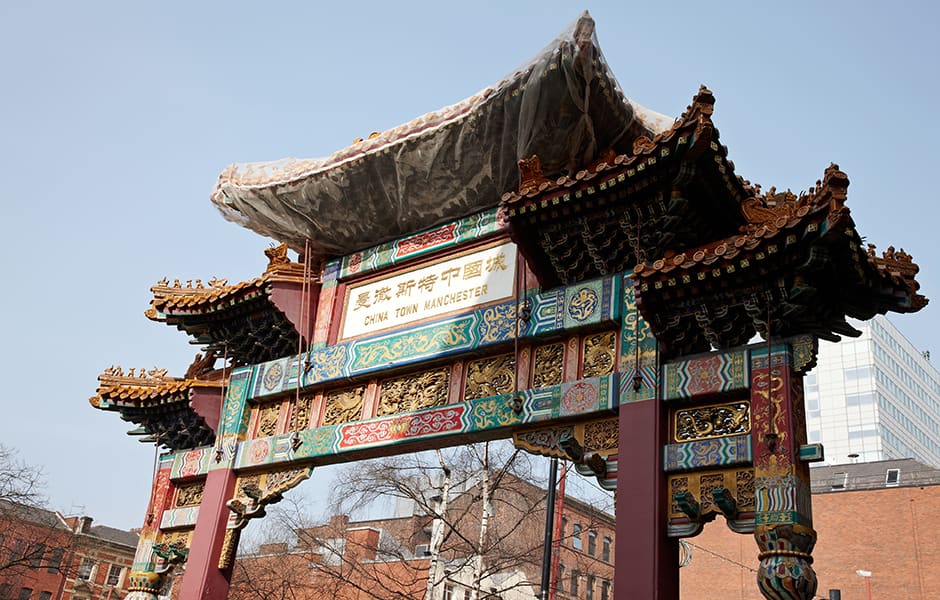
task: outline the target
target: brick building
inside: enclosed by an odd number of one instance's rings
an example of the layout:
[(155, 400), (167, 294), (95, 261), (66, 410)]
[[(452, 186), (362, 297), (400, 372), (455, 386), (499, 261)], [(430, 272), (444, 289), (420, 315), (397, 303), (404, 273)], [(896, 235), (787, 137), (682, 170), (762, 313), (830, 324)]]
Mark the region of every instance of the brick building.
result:
[[(940, 597), (940, 580), (934, 575), (940, 566), (940, 548), (934, 542), (940, 533), (940, 471), (911, 459), (902, 459), (812, 468), (814, 525), (818, 533), (813, 565), (819, 582), (817, 597), (829, 598), (829, 590), (841, 590), (841, 600), (868, 600), (866, 585), (870, 585), (872, 599), (894, 599), (931, 600)], [(757, 548), (752, 536), (733, 534), (719, 520), (707, 525), (701, 535), (687, 540), (691, 549), (691, 563), (680, 570), (682, 600), (763, 600), (755, 582)]]
[(0, 600), (65, 600), (120, 599), (127, 594), (128, 583), (127, 578), (136, 548), (137, 534), (105, 526), (93, 526), (91, 517), (65, 517), (58, 513), (38, 508), (4, 504), (0, 515)]
[[(469, 599), (477, 558), (471, 550), (478, 541), (482, 508), (478, 486), (453, 496), (445, 513), (445, 535), (436, 565), (430, 552), (434, 517), (419, 510), (399, 517), (351, 522), (346, 515), (333, 516), (328, 524), (296, 531), (297, 540), (291, 544), (263, 544), (256, 555), (241, 557), (235, 568), (230, 597), (239, 600), (267, 597), (287, 590), (304, 600), (365, 597), (424, 599), (430, 571), (438, 573), (434, 599), (455, 600)], [(505, 475), (493, 495), (484, 556), (484, 572), (480, 598), (527, 599), (538, 596), (544, 534), (546, 490), (521, 479)], [(614, 519), (611, 515), (586, 502), (567, 497), (561, 514), (561, 537), (557, 546), (558, 566), (557, 599), (609, 600), (612, 596)], [(271, 569), (272, 563), (293, 567)]]

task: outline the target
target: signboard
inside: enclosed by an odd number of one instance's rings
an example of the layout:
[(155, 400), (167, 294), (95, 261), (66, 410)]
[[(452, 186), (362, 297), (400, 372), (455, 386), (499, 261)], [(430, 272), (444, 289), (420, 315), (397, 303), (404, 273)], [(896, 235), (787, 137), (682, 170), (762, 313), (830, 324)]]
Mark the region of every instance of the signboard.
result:
[(516, 249), (514, 244), (507, 242), (393, 276), (347, 287), (343, 311), (340, 340), (369, 334), (507, 299), (513, 297), (516, 265)]

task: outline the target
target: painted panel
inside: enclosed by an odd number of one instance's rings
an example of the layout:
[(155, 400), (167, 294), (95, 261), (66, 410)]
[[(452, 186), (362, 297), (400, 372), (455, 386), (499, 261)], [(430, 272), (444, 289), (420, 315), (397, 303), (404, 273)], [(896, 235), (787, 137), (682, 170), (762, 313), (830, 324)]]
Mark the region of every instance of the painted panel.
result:
[(342, 315), (340, 341), (384, 330), (398, 329), (409, 324), (512, 298), (515, 292), (516, 248), (513, 243), (504, 243), (398, 274), (347, 287)]
[(236, 468), (247, 468), (313, 458), (324, 458), (365, 449), (450, 436), (460, 436), (571, 416), (584, 416), (600, 413), (607, 414), (618, 405), (617, 393), (619, 389), (618, 374), (588, 379), (550, 387), (499, 395), (427, 409), (299, 431), (281, 435), (250, 440), (240, 443), (235, 461)]
[(168, 510), (163, 513), (159, 529), (164, 530), (183, 527), (190, 527), (195, 526), (199, 512), (199, 505), (193, 507), (181, 508)]
[(226, 391), (225, 403), (219, 432), (219, 436), (232, 435), (237, 435), (242, 432), (247, 425), (248, 413), (246, 409), (246, 402), (250, 394), (251, 381), (254, 371), (254, 367), (242, 367), (236, 369), (231, 373)]
[(753, 457), (751, 438), (749, 434), (736, 436), (667, 445), (664, 449), (664, 471), (669, 472), (692, 469), (734, 465), (750, 463)]
[[(295, 357), (279, 359), (244, 368), (251, 370), (254, 379), (249, 399), (258, 399), (295, 389), (301, 364), (303, 386), (315, 385), (366, 374), (390, 367), (417, 363), (429, 358), (476, 351), (493, 345), (512, 341), (517, 302), (510, 300), (505, 302), (408, 329), (313, 349), (298, 363)], [(579, 299), (579, 294), (560, 288), (544, 294), (531, 293), (532, 315), (539, 315), (520, 328), (520, 339), (566, 332), (567, 297)], [(600, 323), (615, 323), (620, 313), (619, 302), (615, 301), (619, 292), (618, 278), (605, 278), (591, 282), (589, 287), (599, 295), (600, 300), (590, 312), (584, 305), (575, 312), (586, 315), (585, 322), (589, 325)], [(248, 385), (243, 376), (235, 371), (230, 387)], [(578, 352), (576, 347), (567, 360), (577, 361)]]
[(379, 270), (415, 258), (482, 238), (506, 230), (508, 223), (500, 214), (498, 209), (494, 209), (466, 217), (454, 222), (438, 227), (429, 229), (412, 236), (373, 247), (330, 262), (324, 270), (324, 281), (347, 278)]
[(665, 365), (663, 370), (664, 384), (664, 400), (672, 400), (747, 389), (749, 378), (747, 350), (741, 350), (725, 353), (715, 353), (687, 360), (678, 361)]
[(173, 456), (173, 464), (170, 474), (170, 479), (175, 480), (184, 479), (207, 474), (214, 462), (215, 450), (213, 447), (203, 447), (190, 450), (177, 452)]

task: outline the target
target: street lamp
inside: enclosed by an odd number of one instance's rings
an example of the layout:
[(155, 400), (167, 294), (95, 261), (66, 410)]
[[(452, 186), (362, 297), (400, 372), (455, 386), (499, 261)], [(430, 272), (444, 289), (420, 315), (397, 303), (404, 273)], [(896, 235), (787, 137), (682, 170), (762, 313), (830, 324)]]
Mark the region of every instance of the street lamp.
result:
[(871, 600), (871, 582), (872, 572), (870, 571), (860, 569), (856, 571), (856, 574), (864, 578), (866, 583), (866, 587), (867, 599)]

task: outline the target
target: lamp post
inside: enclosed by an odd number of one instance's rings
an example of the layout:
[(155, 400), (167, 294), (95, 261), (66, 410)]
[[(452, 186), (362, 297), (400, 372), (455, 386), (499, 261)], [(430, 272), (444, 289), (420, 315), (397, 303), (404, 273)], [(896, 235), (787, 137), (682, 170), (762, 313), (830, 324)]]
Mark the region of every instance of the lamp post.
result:
[(855, 573), (865, 579), (866, 586), (867, 600), (871, 600), (871, 582), (872, 572), (870, 571), (858, 569)]

